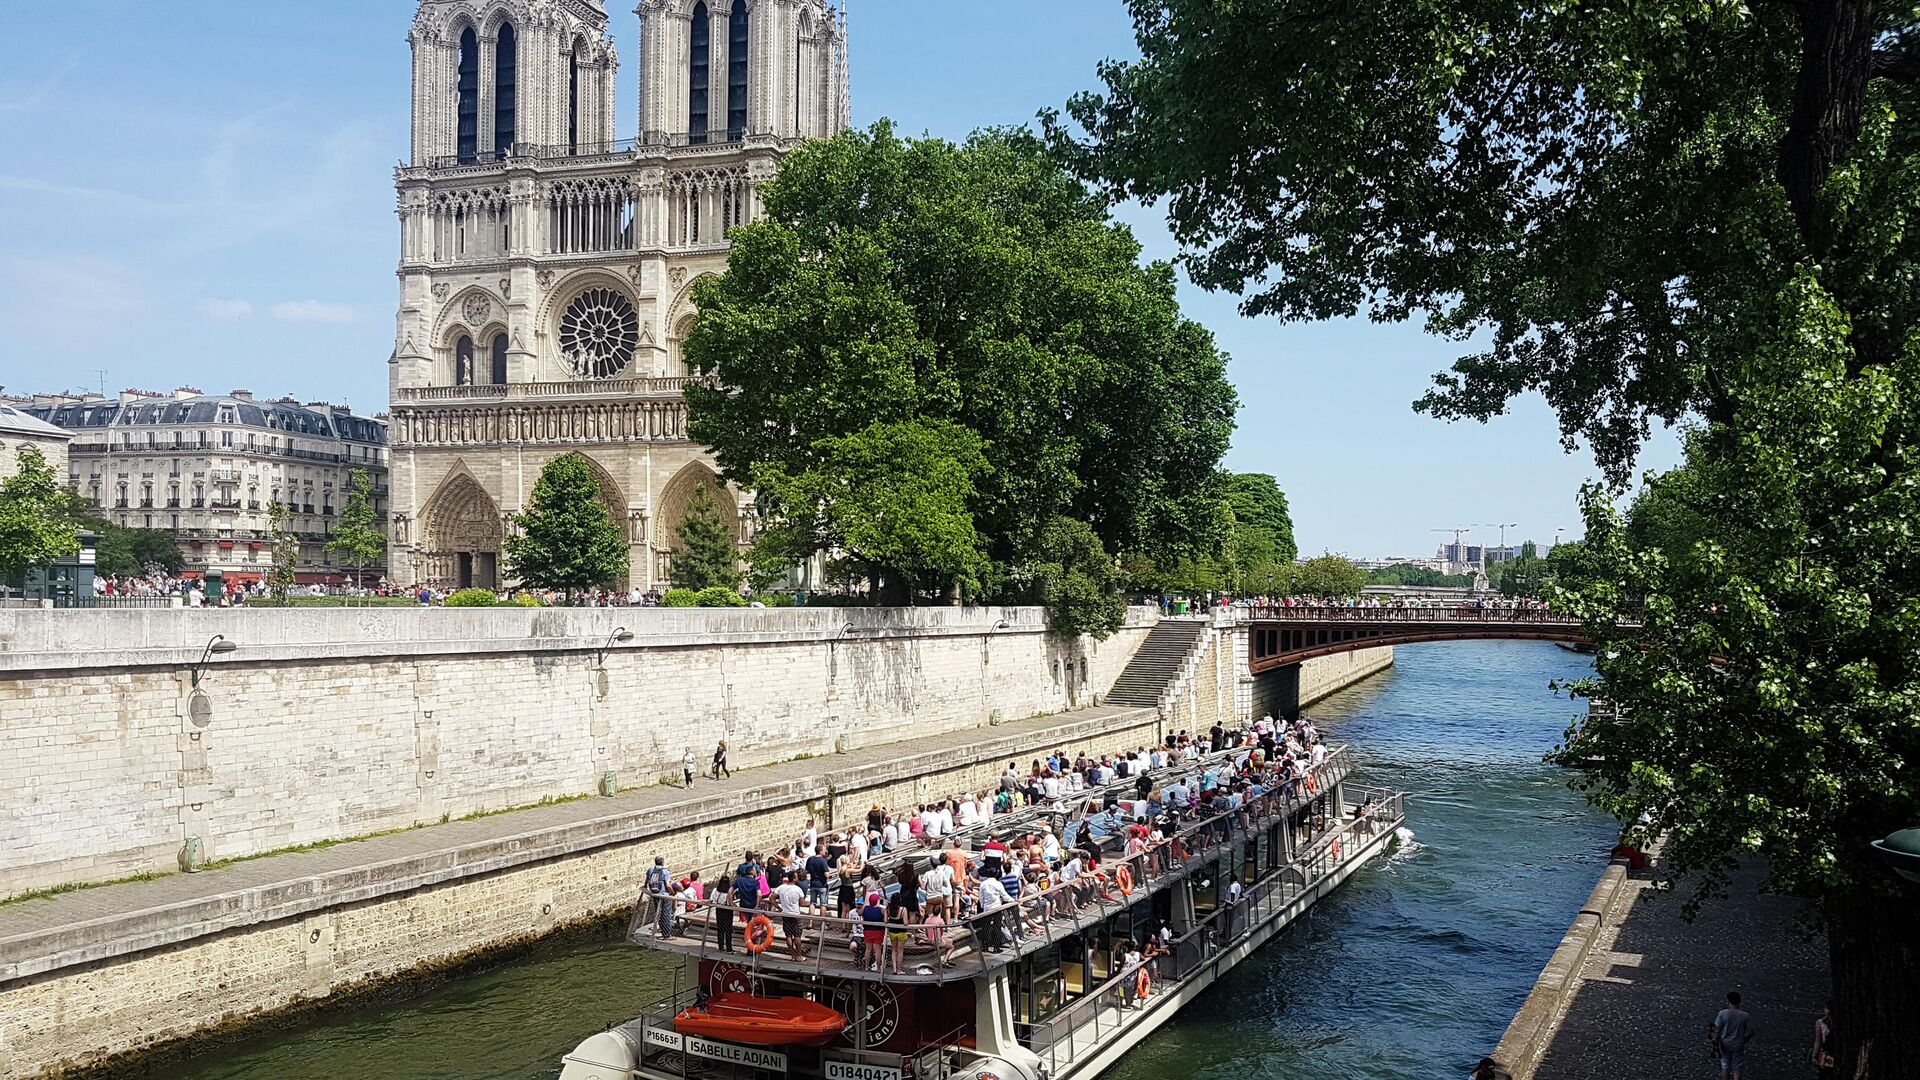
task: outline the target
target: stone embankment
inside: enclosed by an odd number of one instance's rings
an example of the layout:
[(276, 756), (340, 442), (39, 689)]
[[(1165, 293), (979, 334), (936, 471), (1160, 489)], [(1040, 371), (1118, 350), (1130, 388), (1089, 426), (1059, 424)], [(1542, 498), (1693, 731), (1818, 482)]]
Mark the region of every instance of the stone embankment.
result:
[(1657, 859), (1651, 869), (1633, 870), (1619, 860), (1608, 866), (1493, 1054), (1515, 1080), (1609, 1080), (1631, 1076), (1713, 1075), (1704, 1033), (1730, 990), (1738, 990), (1759, 1034), (1746, 1053), (1747, 1076), (1811, 1076), (1806, 1056), (1828, 986), (1825, 944), (1794, 931), (1799, 902), (1759, 891), (1762, 874), (1756, 866), (1736, 871), (1725, 899), (1709, 901), (1692, 923), (1680, 915), (1687, 893), (1667, 887)]

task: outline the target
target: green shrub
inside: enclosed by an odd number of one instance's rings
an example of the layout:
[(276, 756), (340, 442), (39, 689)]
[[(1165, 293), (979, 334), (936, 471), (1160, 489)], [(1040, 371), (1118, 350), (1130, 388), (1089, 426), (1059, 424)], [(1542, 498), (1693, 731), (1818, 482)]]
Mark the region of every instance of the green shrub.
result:
[(671, 589), (662, 596), (659, 606), (681, 608), (699, 606), (699, 595), (694, 590), (681, 588)]
[(698, 591), (695, 595), (695, 603), (702, 607), (723, 607), (746, 606), (748, 601), (735, 590), (724, 586), (712, 586)]
[(446, 607), (484, 607), (495, 606), (497, 602), (495, 594), (487, 589), (472, 588), (457, 591), (448, 596), (444, 602)]
[(757, 594), (751, 598), (769, 608), (788, 608), (796, 605), (792, 594), (771, 592)]
[(541, 601), (536, 595), (526, 592), (521, 592), (514, 595), (510, 602), (510, 606), (525, 607), (538, 607), (543, 606)]

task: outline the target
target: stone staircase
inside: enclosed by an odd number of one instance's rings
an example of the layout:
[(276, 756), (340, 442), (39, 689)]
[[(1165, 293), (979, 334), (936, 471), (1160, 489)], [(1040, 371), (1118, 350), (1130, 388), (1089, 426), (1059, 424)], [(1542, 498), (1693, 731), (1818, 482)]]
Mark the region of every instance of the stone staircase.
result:
[(1130, 707), (1155, 708), (1161, 706), (1163, 697), (1183, 671), (1192, 652), (1204, 639), (1208, 626), (1206, 619), (1183, 619), (1162, 619), (1150, 631), (1103, 700), (1106, 704)]

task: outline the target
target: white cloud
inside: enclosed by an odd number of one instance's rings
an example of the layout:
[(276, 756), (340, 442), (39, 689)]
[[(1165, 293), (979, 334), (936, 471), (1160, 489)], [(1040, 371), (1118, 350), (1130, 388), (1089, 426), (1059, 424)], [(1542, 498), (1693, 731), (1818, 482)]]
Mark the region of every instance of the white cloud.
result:
[(273, 317), (281, 321), (301, 323), (331, 323), (336, 324), (353, 322), (355, 315), (354, 310), (348, 305), (307, 300), (284, 302), (273, 305), (270, 310)]
[(214, 298), (207, 298), (199, 302), (199, 309), (210, 318), (223, 321), (246, 319), (252, 315), (253, 307), (249, 302), (242, 300), (230, 300)]

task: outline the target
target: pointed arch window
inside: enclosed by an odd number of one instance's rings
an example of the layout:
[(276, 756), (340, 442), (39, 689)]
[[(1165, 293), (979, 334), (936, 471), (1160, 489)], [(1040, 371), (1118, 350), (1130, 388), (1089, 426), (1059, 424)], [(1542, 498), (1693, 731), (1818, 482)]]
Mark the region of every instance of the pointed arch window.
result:
[(580, 144), (579, 135), (580, 104), (579, 97), (581, 58), (579, 46), (577, 44), (569, 58), (569, 86), (568, 137), (570, 150), (577, 152)]
[(745, 0), (734, 0), (729, 23), (727, 122), (727, 137), (731, 142), (743, 138), (747, 123), (749, 72), (749, 14)]
[(496, 46), (495, 89), (494, 148), (498, 156), (504, 157), (511, 152), (516, 136), (517, 72), (517, 35), (511, 23), (501, 25)]
[(493, 338), (490, 345), (490, 383), (494, 385), (505, 385), (507, 381), (507, 365), (508, 335), (503, 332)]
[(457, 133), (457, 160), (462, 163), (474, 162), (477, 152), (479, 47), (476, 32), (469, 26), (460, 36), (458, 72)]
[(457, 339), (455, 346), (455, 385), (462, 386), (472, 385), (474, 369), (474, 343), (471, 337), (463, 335)]
[(689, 90), (689, 143), (704, 144), (707, 140), (709, 101), (709, 73), (711, 23), (707, 6), (703, 0), (694, 6), (691, 19)]

